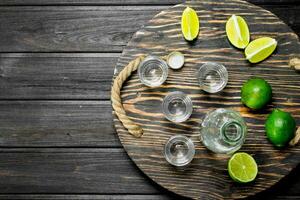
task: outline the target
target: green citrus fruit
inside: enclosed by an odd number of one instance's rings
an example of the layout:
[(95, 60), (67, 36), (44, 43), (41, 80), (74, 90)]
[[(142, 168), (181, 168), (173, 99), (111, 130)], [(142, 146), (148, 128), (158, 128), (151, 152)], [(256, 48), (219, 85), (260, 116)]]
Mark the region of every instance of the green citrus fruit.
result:
[(296, 124), (295, 120), (291, 115), (290, 113), (285, 112), (278, 109), (276, 109), (272, 111), (272, 112), (268, 117), (265, 124), (266, 133), (268, 138), (275, 146), (279, 147), (283, 147), (294, 137), (295, 133)]
[(226, 24), (226, 33), (228, 38), (232, 45), (238, 48), (243, 49), (249, 44), (250, 39), (250, 35), (248, 26), (246, 22), (242, 17), (234, 15), (232, 15), (228, 20)]
[(181, 21), (181, 27), (183, 35), (186, 40), (191, 41), (198, 37), (199, 29), (199, 19), (197, 14), (195, 10), (189, 7), (188, 7), (183, 11)]
[(263, 108), (270, 101), (272, 97), (272, 89), (269, 83), (263, 79), (261, 78), (252, 78), (247, 81), (247, 82), (243, 84), (241, 91), (241, 99), (242, 103), (246, 105), (248, 107), (255, 110)]
[(257, 163), (256, 162), (252, 156), (246, 153), (235, 153), (230, 159), (228, 163), (228, 171), (231, 178), (235, 181), (241, 183), (247, 183), (252, 181), (256, 178), (258, 171)]
[(277, 42), (275, 39), (268, 37), (262, 37), (264, 38), (260, 38), (253, 41), (246, 47), (245, 52), (246, 59), (250, 61), (249, 62), (253, 63), (257, 63), (262, 61), (268, 57), (273, 53), (277, 46)]

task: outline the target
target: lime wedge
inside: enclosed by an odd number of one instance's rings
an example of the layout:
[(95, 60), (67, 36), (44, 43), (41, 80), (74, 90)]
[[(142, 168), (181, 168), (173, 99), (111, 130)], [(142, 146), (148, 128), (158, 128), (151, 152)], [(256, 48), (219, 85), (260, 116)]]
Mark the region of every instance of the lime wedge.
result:
[(275, 39), (268, 37), (264, 37), (255, 40), (250, 43), (245, 50), (246, 59), (250, 61), (252, 63), (257, 63), (262, 61), (268, 57), (273, 53), (277, 46), (277, 42)]
[(191, 41), (198, 37), (199, 29), (199, 19), (195, 10), (189, 7), (188, 7), (183, 11), (182, 16), (181, 23), (181, 27), (183, 35), (186, 40)]
[(228, 38), (232, 45), (238, 48), (243, 49), (249, 44), (250, 39), (250, 35), (248, 26), (246, 22), (242, 17), (234, 15), (232, 15), (228, 20), (226, 24), (226, 33)]
[(235, 181), (241, 183), (247, 183), (253, 181), (256, 177), (258, 172), (258, 168), (256, 162), (252, 156), (246, 153), (235, 153), (230, 159), (228, 163), (228, 171), (231, 178)]

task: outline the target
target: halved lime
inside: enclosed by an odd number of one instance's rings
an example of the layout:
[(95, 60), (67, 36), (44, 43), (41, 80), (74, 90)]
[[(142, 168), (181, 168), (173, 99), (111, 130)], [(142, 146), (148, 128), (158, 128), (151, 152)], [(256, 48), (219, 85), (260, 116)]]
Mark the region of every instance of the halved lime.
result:
[(275, 39), (268, 37), (264, 37), (255, 40), (250, 43), (245, 50), (246, 59), (250, 61), (252, 63), (257, 63), (262, 61), (268, 57), (273, 53), (277, 46), (277, 42)]
[(249, 44), (250, 39), (250, 35), (248, 26), (246, 22), (242, 17), (234, 15), (232, 15), (228, 20), (226, 24), (226, 33), (228, 38), (232, 45), (233, 45), (238, 48), (243, 49)]
[(199, 24), (199, 19), (197, 14), (195, 10), (189, 7), (188, 7), (183, 11), (182, 16), (181, 23), (181, 27), (183, 35), (186, 40), (191, 41), (198, 37), (199, 29), (200, 25)]
[(235, 153), (230, 159), (228, 163), (228, 171), (231, 178), (235, 181), (241, 183), (247, 183), (253, 181), (256, 177), (258, 172), (258, 168), (256, 162), (252, 156), (246, 153)]

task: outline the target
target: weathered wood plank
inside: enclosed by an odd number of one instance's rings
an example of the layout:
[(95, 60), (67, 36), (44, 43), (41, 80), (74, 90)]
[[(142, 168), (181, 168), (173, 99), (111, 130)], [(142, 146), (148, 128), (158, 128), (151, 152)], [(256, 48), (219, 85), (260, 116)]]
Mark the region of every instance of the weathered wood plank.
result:
[(6, 149), (0, 150), (0, 193), (74, 193), (94, 193), (111, 194), (115, 193), (122, 194), (153, 194), (158, 193), (157, 188), (153, 186), (145, 176), (142, 176), (141, 172), (134, 166), (126, 154), (123, 149), (61, 149)]
[(144, 6), (121, 6), (113, 7), (91, 6), (74, 6), (70, 7), (66, 6), (59, 7), (51, 6), (36, 6), (12, 7), (0, 7), (0, 23), (2, 28), (0, 34), (0, 52), (17, 52), (32, 51), (37, 52), (41, 51), (46, 52), (53, 52), (73, 51), (71, 52), (85, 51), (110, 52), (115, 51), (120, 52), (122, 48), (136, 31), (155, 14), (169, 6), (158, 6), (154, 7)]
[[(135, 32), (150, 19), (161, 10), (165, 9), (170, 6), (113, 6), (109, 7), (101, 6), (74, 6), (70, 7), (64, 6), (20, 6), (14, 7), (8, 6), (0, 7), (0, 23), (2, 28), (0, 34), (0, 52), (67, 52), (120, 52)], [(291, 6), (281, 6), (280, 8), (272, 6), (265, 6), (265, 8), (275, 12), (281, 18), (290, 24), (297, 33), (300, 33), (300, 18), (298, 14), (299, 6), (289, 5)], [(257, 27), (263, 28), (258, 21)]]
[[(103, 100), (110, 100), (111, 78), (113, 75), (114, 67), (120, 54), (116, 53), (78, 53), (74, 54), (66, 53), (12, 53), (5, 54), (1, 53), (0, 58), (0, 99), (55, 99), (53, 100), (61, 99), (65, 100), (70, 99)], [(233, 72), (237, 76), (245, 76), (259, 71), (263, 77), (269, 78), (268, 71), (274, 67), (262, 64), (262, 67), (250, 68), (245, 73), (244, 68), (236, 66), (234, 70), (239, 70), (239, 73)], [(297, 74), (291, 75), (289, 69), (279, 68), (275, 70), (279, 74), (278, 77), (283, 78), (289, 76), (290, 81), (297, 81)], [(143, 86), (139, 84), (139, 89), (124, 88), (129, 92), (126, 96), (135, 95), (138, 90), (144, 90)], [(191, 85), (196, 83), (196, 80), (186, 72), (187, 79), (185, 84)], [(177, 74), (170, 74), (169, 82), (174, 83), (179, 80), (176, 78)], [(218, 60), (222, 59), (223, 53), (216, 52), (212, 60)], [(135, 74), (130, 82), (139, 83)], [(286, 91), (278, 90), (278, 95), (283, 95)], [(279, 66), (288, 63), (273, 63)], [(289, 88), (289, 90), (297, 90), (297, 88)], [(128, 60), (122, 62), (125, 66)], [(274, 80), (275, 85), (281, 82), (275, 82), (276, 78)], [(239, 91), (237, 89), (231, 93)], [(295, 97), (299, 93), (294, 93)], [(239, 55), (237, 51), (237, 60)]]
[(120, 54), (111, 53), (105, 54), (92, 53), (88, 54), (69, 54), (53, 53), (49, 54), (45, 53), (23, 54), (0, 54), (0, 99), (102, 99), (109, 99), (109, 92), (111, 88), (111, 80), (113, 75), (114, 67)]
[[(123, 149), (89, 148), (19, 148), (17, 149), (0, 149), (0, 194), (0, 198), (5, 199), (9, 197), (16, 199), (25, 197), (38, 199), (40, 197), (45, 199), (48, 197), (55, 199), (70, 199), (83, 197), (88, 198), (88, 194), (92, 194), (94, 198), (102, 199), (109, 196), (104, 194), (119, 194), (114, 199), (130, 199), (132, 194), (139, 194), (138, 196), (132, 195), (133, 199), (140, 199), (139, 197), (150, 195), (155, 197), (159, 194), (163, 193), (167, 195), (162, 198), (158, 197), (157, 199), (179, 199), (179, 197), (173, 195), (158, 186), (143, 175), (141, 173), (130, 160)], [(291, 173), (287, 180), (280, 183), (276, 186), (257, 196), (260, 199), (268, 197), (272, 200), (288, 194), (288, 196), (299, 195), (299, 187), (300, 179), (299, 170)], [(51, 196), (46, 194), (58, 194)], [(32, 193), (37, 195), (27, 195)], [(125, 194), (130, 196), (123, 196)]]
[[(2, 195), (0, 193), (0, 199), (4, 199), (8, 200), (12, 199), (17, 200), (22, 200), (20, 199), (27, 200), (32, 200), (36, 199), (43, 200), (45, 199), (50, 200), (60, 200), (64, 199), (68, 200), (91, 200), (89, 199), (98, 200), (148, 200), (170, 200), (175, 199), (165, 194), (149, 195), (125, 195), (127, 194), (121, 195), (100, 195), (102, 194), (96, 195), (87, 195), (89, 194), (83, 195), (63, 195), (59, 194), (55, 195), (56, 194), (48, 195), (47, 194), (41, 195), (42, 194), (36, 195), (32, 194), (34, 195), (23, 194), (19, 195), (20, 194)], [(176, 196), (176, 200), (180, 200), (181, 198)]]
[[(53, 147), (72, 146), (103, 147), (121, 147), (112, 124), (111, 106), (109, 101), (0, 101), (0, 146), (5, 147)], [(130, 96), (124, 97), (126, 109), (133, 118), (137, 118), (136, 110), (147, 112), (149, 116), (155, 116), (156, 123), (166, 123), (160, 111), (160, 103), (164, 97), (164, 93), (158, 94), (155, 100), (149, 100), (147, 92), (139, 92), (143, 98), (138, 102), (129, 99), (137, 94), (134, 92)], [(224, 93), (224, 97), (210, 96), (209, 100), (201, 97), (201, 93), (193, 95), (193, 102), (201, 101), (203, 106), (223, 105), (219, 102), (226, 102), (232, 93)], [(261, 120), (257, 119), (251, 120), (252, 115), (245, 115), (249, 117), (248, 122), (251, 127), (262, 133), (264, 132), (263, 127), (256, 127), (253, 123), (257, 120), (262, 123), (266, 113), (259, 116)], [(276, 95), (276, 105), (285, 108), (285, 98), (280, 98), (284, 93)], [(164, 131), (173, 131), (184, 132), (184, 127), (176, 128), (169, 123), (170, 128)], [(297, 99), (299, 94), (295, 93), (295, 97), (289, 96), (290, 101), (296, 106), (300, 103)], [(192, 125), (196, 126), (202, 116), (194, 115), (191, 121)], [(153, 121), (153, 117), (148, 119), (138, 119), (139, 122), (145, 124), (149, 119)], [(299, 114), (296, 107), (291, 111), (295, 117)], [(239, 99), (235, 99), (236, 106), (240, 105)], [(150, 105), (156, 105), (156, 107), (149, 110)], [(149, 129), (155, 131), (156, 127), (148, 127)], [(234, 104), (229, 104), (224, 107), (230, 107)], [(136, 104), (133, 108), (132, 104)], [(197, 131), (197, 129), (192, 130)]]
[[(48, 1), (40, 0), (1, 0), (0, 5), (172, 5), (182, 3), (182, 1), (178, 0), (116, 0), (112, 1), (106, 0), (46, 0)], [(247, 0), (248, 2), (253, 3), (258, 5), (265, 4), (299, 4), (299, 0)]]
[[(50, 194), (24, 194), (18, 195), (20, 194), (2, 195), (0, 193), (0, 199), (12, 200), (22, 200), (20, 199), (29, 200), (39, 199), (44, 200), (44, 199), (55, 200), (64, 200), (62, 199), (71, 200), (91, 200), (89, 199), (98, 200), (151, 200), (187, 200), (187, 199), (179, 197), (180, 196), (172, 196), (164, 194), (150, 195), (87, 195), (89, 194), (83, 195), (70, 195), (54, 194), (48, 195)], [(299, 200), (300, 196), (268, 196), (264, 196), (264, 200)], [(249, 198), (252, 200), (258, 200), (260, 199), (253, 197), (255, 198)]]
[[(149, 5), (153, 6), (158, 5), (172, 5), (177, 4), (183, 2), (179, 0), (112, 0), (114, 1), (106, 0), (46, 0), (48, 1), (40, 0), (1, 0), (0, 5), (6, 5), (4, 6), (11, 5), (96, 5), (101, 6), (122, 5)], [(279, 0), (275, 0), (273, 1), (277, 1)], [(290, 0), (288, 1), (292, 1), (294, 0)]]
[(30, 147), (34, 146), (39, 147), (48, 147), (77, 146), (86, 147), (121, 147), (112, 124), (111, 107), (110, 102), (94, 101), (85, 102), (81, 101), (0, 101), (0, 147)]

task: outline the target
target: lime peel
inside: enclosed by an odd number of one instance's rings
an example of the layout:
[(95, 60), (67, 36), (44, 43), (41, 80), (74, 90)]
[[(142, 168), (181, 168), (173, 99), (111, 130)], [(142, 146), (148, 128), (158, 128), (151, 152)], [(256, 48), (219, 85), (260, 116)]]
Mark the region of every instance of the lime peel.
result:
[(254, 52), (248, 55), (247, 55), (246, 59), (248, 60), (252, 58), (252, 57), (265, 49), (269, 48), (274, 45), (278, 46), (277, 45), (277, 41), (276, 40), (272, 38), (273, 41), (269, 44), (265, 46), (263, 46)]
[(183, 12), (182, 14), (181, 23), (182, 34), (186, 40), (191, 41), (198, 37), (199, 31), (199, 27), (200, 27), (199, 23), (199, 19), (197, 14), (195, 10), (187, 6)]
[(269, 140), (277, 147), (282, 147), (286, 146), (291, 139), (295, 136), (296, 122), (292, 115), (279, 109), (274, 109), (267, 119), (265, 125), (266, 134)]
[(253, 41), (246, 47), (245, 51), (245, 55), (248, 61), (252, 63), (257, 63), (262, 61), (269, 57), (275, 50), (278, 44), (276, 40), (272, 38), (268, 37), (261, 37), (263, 38), (259, 38)]
[(272, 88), (270, 84), (265, 80), (261, 78), (253, 77), (245, 82), (242, 87), (241, 90), (241, 99), (242, 103), (246, 105), (248, 107), (254, 110), (256, 110), (260, 109), (264, 107), (271, 101), (272, 97)]
[(246, 22), (241, 16), (233, 15), (228, 19), (228, 20), (226, 24), (226, 32), (228, 39), (232, 45), (240, 49), (245, 49), (249, 43), (250, 41), (250, 34), (248, 26)]

